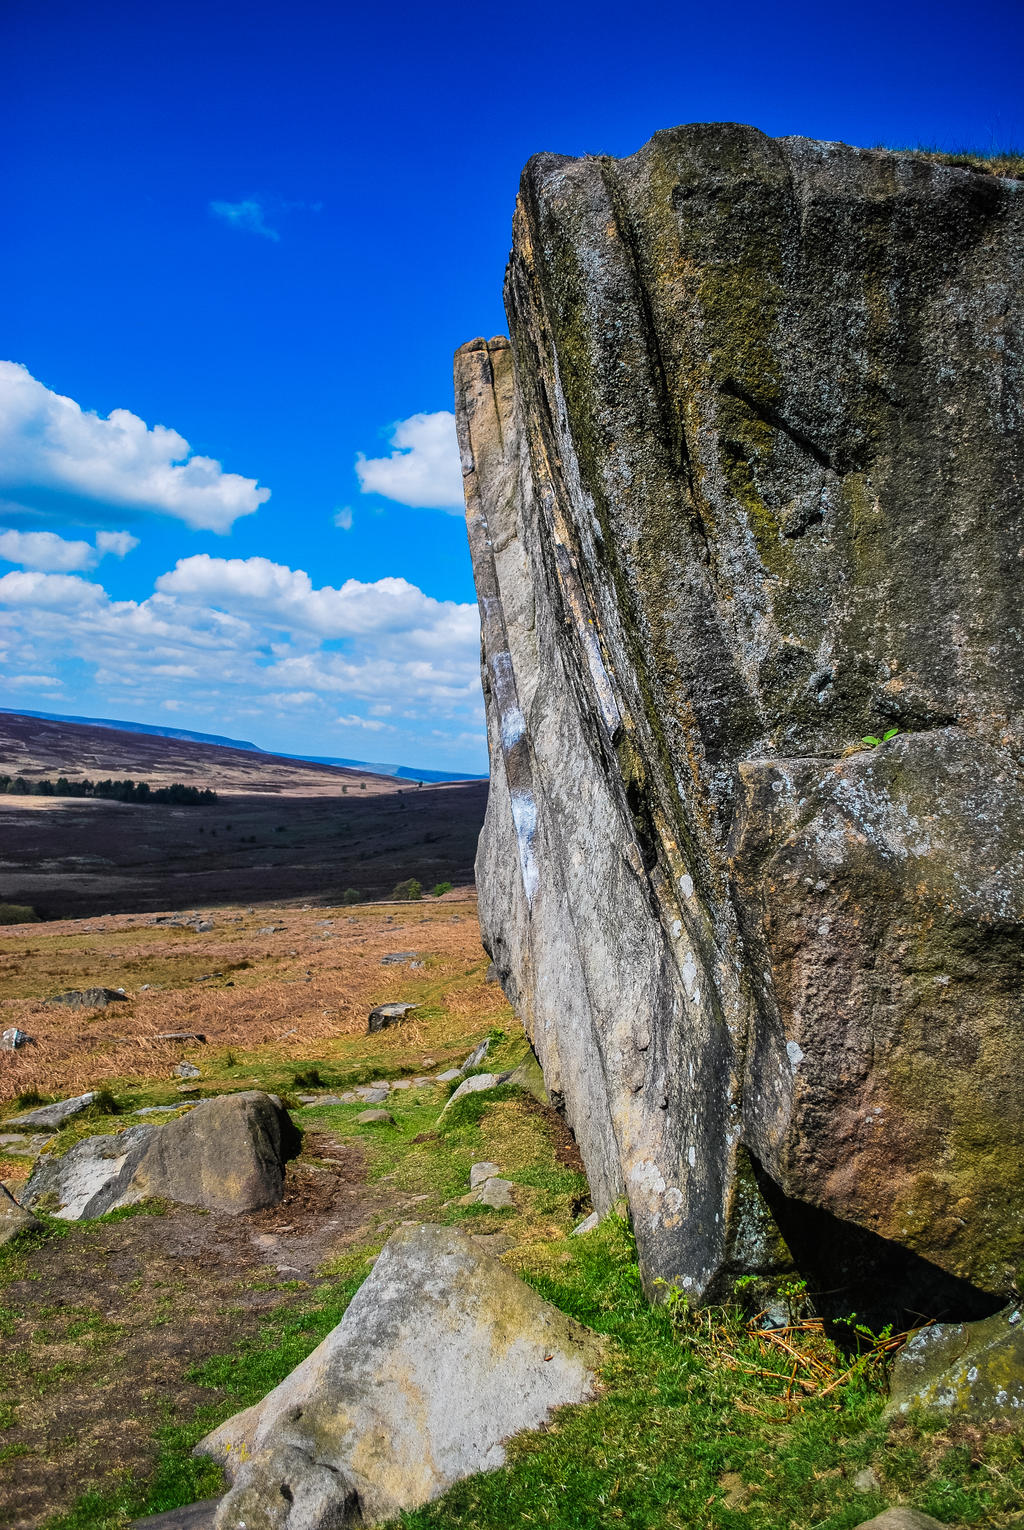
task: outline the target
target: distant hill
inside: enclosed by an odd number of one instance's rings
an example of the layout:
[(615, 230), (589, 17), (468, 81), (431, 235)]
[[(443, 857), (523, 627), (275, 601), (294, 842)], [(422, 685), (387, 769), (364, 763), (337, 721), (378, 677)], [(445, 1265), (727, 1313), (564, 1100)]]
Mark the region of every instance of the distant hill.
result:
[(217, 735), (160, 725), (150, 725), (128, 721), (86, 717), (29, 710), (0, 707), (1, 714), (73, 724), (95, 728), (100, 727), (127, 732), (187, 741), (270, 755), (277, 759), (288, 759), (343, 768), (400, 779), (433, 783), (487, 779), (486, 775), (421, 769), (395, 764), (372, 763), (349, 758), (280, 754), (263, 750), (254, 743)]

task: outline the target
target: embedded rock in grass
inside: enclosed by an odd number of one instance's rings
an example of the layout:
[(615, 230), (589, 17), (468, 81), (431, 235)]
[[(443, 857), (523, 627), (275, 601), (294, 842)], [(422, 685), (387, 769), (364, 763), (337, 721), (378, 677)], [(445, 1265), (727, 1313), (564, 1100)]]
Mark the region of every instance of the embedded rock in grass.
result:
[(22, 1232), (41, 1225), (39, 1221), (30, 1211), (25, 1209), (10, 1193), (3, 1184), (0, 1184), (0, 1246), (6, 1244)]
[(916, 1410), (973, 1424), (1000, 1422), (1024, 1427), (1024, 1307), (1015, 1305), (976, 1323), (942, 1323), (920, 1330), (898, 1354), (891, 1380), (891, 1395), (885, 1416), (894, 1418)]
[(196, 1503), (138, 1519), (131, 1522), (132, 1530), (214, 1530), (215, 1516), (220, 1499), (209, 1499)]
[(1024, 590), (1018, 553), (1024, 542), (1024, 201), (1019, 183), (913, 155), (766, 136), (749, 126), (698, 124), (659, 133), (632, 158), (536, 156), (523, 174), (505, 293), (512, 340), (473, 341), (456, 355), (456, 401), (471, 547), (481, 610), (492, 783), (476, 869), (483, 939), (577, 1139), (600, 1214), (627, 1195), (645, 1282), (678, 1279), (692, 1298), (717, 1299), (744, 1272), (771, 1273), (784, 1257), (773, 1215), (798, 1259), (847, 1312), (881, 1292), (900, 1321), (911, 1311), (967, 1316), (1011, 1296), (1024, 1272), (1024, 1020), (1018, 976), (1024, 948)]
[(490, 1038), (485, 1038), (470, 1054), (465, 1060), (458, 1071), (460, 1073), (465, 1073), (469, 1070), (479, 1066), (487, 1056), (490, 1049)]
[(395, 1118), (389, 1111), (381, 1109), (368, 1109), (358, 1114), (355, 1119), (359, 1124), (395, 1124)]
[(26, 1207), (45, 1211), (63, 1220), (88, 1219), (102, 1215), (119, 1205), (151, 1140), (159, 1133), (172, 1130), (173, 1124), (166, 1127), (147, 1125), (136, 1126), (116, 1134), (89, 1137), (75, 1144), (62, 1156), (47, 1154), (38, 1160), (26, 1185), (21, 1201)]
[(473, 1190), (488, 1180), (501, 1174), (500, 1166), (496, 1163), (488, 1161), (484, 1161), (473, 1164), (470, 1171), (470, 1186)]
[(516, 1203), (513, 1194), (513, 1182), (503, 1178), (492, 1177), (483, 1182), (472, 1197), (477, 1203), (496, 1209), (507, 1209), (514, 1208)]
[(31, 1126), (41, 1130), (54, 1131), (58, 1129), (70, 1118), (86, 1109), (97, 1098), (94, 1091), (85, 1094), (33, 1109), (10, 1119), (12, 1124)]
[[(302, 1524), (305, 1530), (324, 1530), (347, 1521), (346, 1493), (354, 1489), (364, 1523), (379, 1523), (434, 1499), (463, 1477), (504, 1464), (504, 1442), (520, 1430), (543, 1426), (557, 1407), (590, 1399), (603, 1353), (601, 1340), (555, 1309), (458, 1230), (423, 1225), (401, 1229), (392, 1236), (337, 1327), (295, 1371), (260, 1403), (228, 1420), (201, 1442), (196, 1451), (222, 1461), (233, 1484), (218, 1513), (217, 1530), (232, 1530), (253, 1511), (272, 1514), (282, 1499), (273, 1489), (286, 1450), (289, 1489), (296, 1498), (309, 1476), (311, 1498), (335, 1474), (335, 1498)], [(291, 1520), (270, 1518), (255, 1525), (291, 1526)], [(254, 1482), (263, 1494), (248, 1495)]]
[(0, 1134), (0, 1150), (12, 1156), (20, 1156), (37, 1158), (43, 1150), (49, 1143), (51, 1139), (47, 1132), (30, 1135), (6, 1133)]
[(498, 1075), (487, 1073), (467, 1077), (452, 1094), (446, 1103), (442, 1111), (442, 1116), (459, 1100), (469, 1094), (491, 1089), (499, 1085), (500, 1079)]
[(383, 1029), (402, 1022), (408, 1013), (419, 1006), (412, 1003), (388, 1003), (377, 1007), (371, 1012), (368, 1018), (367, 1034), (373, 1034)]
[(381, 958), (380, 965), (403, 965), (407, 963), (411, 963), (417, 961), (418, 953), (414, 951), (389, 953)]
[(123, 1205), (155, 1196), (215, 1211), (237, 1214), (277, 1204), (282, 1199), (286, 1161), (297, 1155), (300, 1139), (290, 1117), (278, 1098), (259, 1091), (247, 1091), (202, 1102), (186, 1115), (156, 1129), (133, 1175), (129, 1194), (124, 1195)]
[(172, 1070), (172, 1076), (188, 1080), (201, 1078), (201, 1071), (198, 1066), (188, 1061), (182, 1061), (176, 1065)]
[(127, 997), (123, 989), (112, 989), (105, 987), (92, 987), (85, 990), (68, 990), (53, 996), (44, 1001), (47, 1006), (65, 1007), (77, 1010), (105, 1008), (114, 1003), (127, 1002)]

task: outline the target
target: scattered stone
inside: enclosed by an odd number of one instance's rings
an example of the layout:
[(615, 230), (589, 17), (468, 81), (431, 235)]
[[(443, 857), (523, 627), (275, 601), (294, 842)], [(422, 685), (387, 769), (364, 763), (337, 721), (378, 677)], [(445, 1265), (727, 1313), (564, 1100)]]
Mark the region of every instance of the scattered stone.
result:
[(435, 1082), (433, 1078), (424, 1075), (420, 1075), (414, 1077), (411, 1081), (412, 1085), (416, 1087), (424, 1087)]
[(21, 1134), (5, 1134), (0, 1137), (0, 1150), (11, 1156), (22, 1156), (32, 1158), (37, 1158), (52, 1139), (46, 1132), (29, 1136)]
[(219, 1499), (208, 1499), (193, 1504), (142, 1518), (131, 1522), (132, 1530), (213, 1530)]
[(485, 1038), (470, 1054), (463, 1063), (459, 1071), (464, 1074), (471, 1069), (479, 1066), (488, 1055), (491, 1043), (489, 1038)]
[[(458, 1480), (505, 1463), (505, 1441), (518, 1431), (546, 1424), (555, 1408), (591, 1398), (604, 1349), (599, 1339), (550, 1305), (459, 1230), (415, 1224), (394, 1233), (336, 1329), (289, 1377), (260, 1403), (228, 1420), (201, 1442), (196, 1451), (222, 1461), (233, 1484), (217, 1512), (217, 1530), (235, 1530), (239, 1523), (266, 1528), (301, 1524), (304, 1530), (330, 1530), (357, 1521), (374, 1525), (436, 1498)], [(304, 1514), (294, 1519), (280, 1492), (283, 1483)], [(288, 1517), (268, 1515), (270, 1504), (283, 1506)]]
[(884, 1416), (891, 1418), (916, 1409), (973, 1423), (985, 1423), (996, 1419), (1024, 1424), (1024, 1306), (1010, 1306), (989, 1318), (970, 1323), (940, 1323), (920, 1330), (898, 1354), (891, 1379), (891, 1397)]
[(392, 1081), (390, 1087), (392, 1091), (403, 1091), (412, 1087), (412, 1081), (407, 1079)]
[(316, 1095), (305, 1094), (297, 1096), (301, 1104), (308, 1105), (336, 1105), (342, 1103), (345, 1096), (330, 1094)]
[(214, 921), (205, 919), (196, 921), (191, 927), (198, 933), (204, 933), (214, 929)]
[(283, 926), (270, 925), (258, 928), (255, 933), (258, 935), (271, 935), (283, 931)]
[(594, 1230), (598, 1227), (600, 1220), (599, 1214), (595, 1211), (573, 1228), (572, 1233), (573, 1236), (582, 1236)]
[(435, 1082), (447, 1083), (459, 1079), (462, 1075), (461, 1070), (453, 1068), (444, 1071), (435, 1076)]
[(377, 1079), (379, 1080), (371, 1081), (369, 1087), (372, 1089), (382, 1089), (386, 1091), (390, 1089), (390, 1081), (382, 1079)]
[(857, 1530), (950, 1530), (946, 1524), (916, 1510), (902, 1506), (898, 1506), (887, 1510), (857, 1527)]
[(482, 1161), (471, 1166), (470, 1175), (470, 1188), (474, 1189), (487, 1180), (500, 1174), (500, 1166), (496, 1163), (488, 1161)]
[(363, 1086), (354, 1091), (356, 1098), (364, 1103), (371, 1104), (377, 1104), (387, 1099), (389, 1092), (388, 1088), (376, 1088)]
[(359, 1095), (354, 1091), (345, 1091), (338, 1097), (340, 1103), (359, 1103)]
[(41, 1225), (37, 1218), (17, 1201), (4, 1186), (0, 1183), (0, 1246), (9, 1242), (22, 1232)]
[(881, 1482), (874, 1468), (870, 1466), (866, 1466), (858, 1471), (851, 1480), (851, 1484), (855, 1491), (863, 1493), (875, 1493), (881, 1491)]
[[(184, 1032), (173, 1032), (171, 1033), (158, 1033), (155, 1039), (182, 1042), (193, 1042), (205, 1044), (208, 1038), (204, 1033)], [(213, 976), (220, 976), (223, 974), (214, 974)]]
[(86, 1109), (96, 1098), (95, 1092), (89, 1092), (82, 1095), (30, 1110), (11, 1119), (11, 1124), (30, 1126), (47, 1131), (55, 1131), (67, 1120)]
[[(447, 1101), (442, 1111), (442, 1115), (448, 1111), (457, 1100), (469, 1094), (494, 1088), (500, 1083), (499, 1075), (485, 1073), (472, 1076), (463, 1080)], [(458, 1076), (457, 1071), (454, 1076)]]
[(488, 1206), (494, 1209), (507, 1209), (515, 1207), (515, 1201), (512, 1193), (513, 1189), (513, 1182), (502, 1178), (489, 1178), (480, 1186), (475, 1195), (477, 1203)]
[(388, 953), (381, 958), (380, 965), (399, 965), (416, 960), (418, 953), (414, 951), (407, 951), (403, 952)]
[(200, 1091), (200, 1084), (194, 1080), (177, 1086), (178, 1092), (187, 1095), (197, 1095)]
[(182, 1061), (173, 1068), (172, 1073), (174, 1077), (185, 1079), (197, 1079), (201, 1077), (201, 1071), (197, 1066), (190, 1062), (186, 1061)]
[(300, 1137), (279, 1098), (254, 1090), (203, 1101), (187, 1114), (154, 1131), (121, 1204), (157, 1197), (234, 1215), (278, 1204), (283, 1196), (285, 1163), (299, 1152)]
[(355, 1119), (359, 1124), (395, 1124), (395, 1119), (389, 1111), (381, 1109), (370, 1109), (360, 1112)]
[(127, 1002), (127, 997), (124, 989), (113, 989), (105, 987), (91, 987), (84, 990), (68, 990), (48, 998), (44, 1003), (48, 1006), (59, 1006), (79, 1010), (104, 1008), (114, 1003)]
[(0, 1037), (0, 1051), (14, 1051), (27, 1044), (32, 1043), (34, 1039), (15, 1026), (4, 1031)]
[(412, 1003), (387, 1003), (373, 1009), (368, 1018), (368, 1034), (374, 1034), (381, 1030), (404, 1021), (408, 1013), (419, 1006)]
[(117, 1134), (88, 1137), (71, 1147), (63, 1156), (45, 1155), (37, 1161), (22, 1196), (22, 1203), (26, 1208), (44, 1210), (63, 1220), (90, 1219), (112, 1210), (126, 1191), (150, 1141), (159, 1131), (172, 1129), (147, 1124), (131, 1127)]
[(416, 970), (424, 968), (426, 964), (421, 960), (414, 960), (409, 963), (410, 970)]

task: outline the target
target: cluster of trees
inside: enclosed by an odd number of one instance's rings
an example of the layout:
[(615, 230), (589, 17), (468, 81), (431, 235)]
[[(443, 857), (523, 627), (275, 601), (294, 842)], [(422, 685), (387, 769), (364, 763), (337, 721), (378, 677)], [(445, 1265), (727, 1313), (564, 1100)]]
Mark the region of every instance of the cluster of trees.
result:
[[(390, 900), (419, 900), (424, 896), (422, 885), (417, 879), (412, 878), (398, 883), (389, 896)], [(342, 903), (352, 904), (364, 901), (370, 896), (354, 888), (349, 888), (343, 893)], [(434, 885), (430, 892), (430, 896), (439, 897), (450, 891), (453, 884), (448, 880)]]
[(89, 779), (74, 782), (61, 775), (56, 781), (46, 780), (30, 781), (23, 777), (0, 774), (0, 794), (33, 795), (53, 797), (100, 798), (129, 803), (168, 803), (178, 805), (210, 805), (219, 801), (216, 791), (175, 783), (165, 787), (154, 788), (144, 781), (136, 782), (130, 779), (93, 781)]

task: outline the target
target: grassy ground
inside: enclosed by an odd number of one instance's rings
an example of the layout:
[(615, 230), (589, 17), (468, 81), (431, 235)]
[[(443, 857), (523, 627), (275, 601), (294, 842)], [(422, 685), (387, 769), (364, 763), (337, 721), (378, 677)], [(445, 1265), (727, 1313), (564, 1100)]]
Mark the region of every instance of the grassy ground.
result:
[[(907, 1502), (954, 1526), (1008, 1527), (1024, 1494), (1021, 1436), (881, 1425), (885, 1377), (871, 1364), (807, 1396), (735, 1309), (694, 1316), (678, 1299), (653, 1311), (642, 1298), (628, 1226), (613, 1216), (585, 1238), (569, 1235), (590, 1204), (573, 1139), (557, 1115), (511, 1087), (466, 1098), (439, 1120), (447, 1086), (429, 1082), (389, 1096), (394, 1125), (360, 1124), (361, 1105), (301, 1105), (298, 1095), (439, 1070), (490, 1034), (495, 1067), (518, 1062), (526, 1046), (487, 971), (467, 906), (449, 911), (395, 933), (383, 909), (363, 910), (329, 948), (360, 994), (333, 1032), (193, 1048), (204, 1093), (260, 1085), (286, 1094), (306, 1135), (282, 1207), (248, 1218), (215, 1218), (181, 1208), (154, 1206), (81, 1225), (54, 1223), (0, 1252), (0, 1521), (10, 1530), (120, 1530), (131, 1517), (218, 1493), (220, 1472), (190, 1456), (191, 1445), (214, 1424), (264, 1395), (332, 1329), (394, 1227), (411, 1220), (460, 1224), (558, 1306), (614, 1340), (599, 1401), (563, 1411), (548, 1429), (515, 1441), (504, 1470), (469, 1480), (401, 1523), (409, 1530), (507, 1530), (514, 1525), (573, 1530), (609, 1525), (726, 1530), (848, 1530), (893, 1502)], [(140, 1047), (135, 1069), (107, 1076), (119, 1114), (97, 1112), (62, 1132), (57, 1152), (85, 1132), (116, 1130), (139, 1119), (132, 1109), (179, 1098), (163, 1056)], [(465, 1201), (471, 1164), (493, 1159), (515, 1186), (516, 1208), (498, 1211)], [(408, 998), (422, 1006), (409, 1026), (365, 1036), (366, 1004), (384, 998)], [(247, 976), (266, 1003), (290, 960), (252, 938)], [(823, 1375), (840, 1376), (849, 1366), (821, 1338), (799, 1337)], [(423, 969), (379, 967), (381, 948), (421, 950)], [(325, 912), (312, 911), (285, 936), (298, 951)], [(859, 1489), (854, 1479), (870, 1466), (877, 1486)], [(192, 1002), (192, 978), (175, 989), (182, 1005)], [(0, 1173), (13, 1183), (18, 1161), (2, 1160)]]

